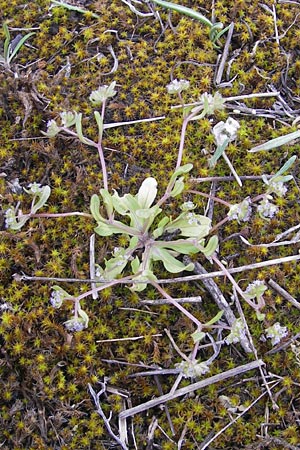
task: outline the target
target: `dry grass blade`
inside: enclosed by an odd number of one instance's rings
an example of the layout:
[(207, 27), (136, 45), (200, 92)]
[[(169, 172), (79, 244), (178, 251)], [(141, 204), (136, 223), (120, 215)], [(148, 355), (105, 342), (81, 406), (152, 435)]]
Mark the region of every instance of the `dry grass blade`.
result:
[(190, 393), (196, 390), (201, 389), (210, 385), (241, 374), (248, 371), (256, 369), (264, 365), (264, 362), (261, 360), (257, 360), (219, 374), (189, 385), (185, 387), (179, 389), (173, 393), (169, 393), (153, 399), (149, 401), (134, 407), (121, 412), (118, 416), (122, 419), (129, 417), (147, 410), (174, 399)]

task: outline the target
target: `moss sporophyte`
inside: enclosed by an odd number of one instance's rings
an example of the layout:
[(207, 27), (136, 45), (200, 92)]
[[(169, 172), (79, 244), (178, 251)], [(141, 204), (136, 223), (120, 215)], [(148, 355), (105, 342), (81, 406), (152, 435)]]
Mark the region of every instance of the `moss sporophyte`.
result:
[[(50, 301), (53, 308), (61, 308), (64, 302), (71, 302), (74, 306), (73, 316), (63, 324), (69, 332), (78, 332), (88, 327), (89, 320), (88, 313), (81, 308), (82, 300), (91, 295), (96, 300), (98, 292), (110, 289), (114, 286), (125, 284), (134, 292), (142, 292), (149, 284), (186, 316), (197, 329), (192, 335), (195, 347), (192, 356), (178, 365), (178, 369), (186, 376), (198, 376), (209, 370), (212, 359), (200, 363), (196, 358), (199, 342), (206, 336), (210, 336), (207, 329), (224, 327), (224, 325), (214, 325), (219, 322), (223, 312), (217, 313), (210, 321), (203, 323), (187, 309), (178, 302), (159, 284), (155, 272), (158, 262), (171, 274), (195, 270), (193, 261), (183, 262), (185, 256), (200, 254), (217, 264), (232, 283), (236, 291), (255, 311), (259, 320), (264, 320), (264, 316), (261, 312), (265, 305), (263, 295), (266, 288), (263, 282), (258, 281), (250, 284), (244, 292), (217, 257), (218, 247), (218, 238), (214, 231), (218, 229), (219, 223), (212, 228), (211, 219), (197, 212), (195, 202), (184, 199), (186, 175), (194, 168), (190, 163), (182, 165), (185, 140), (188, 125), (192, 121), (198, 121), (226, 107), (226, 99), (217, 92), (213, 95), (204, 92), (196, 104), (184, 105), (182, 94), (189, 89), (189, 82), (185, 80), (174, 80), (166, 87), (169, 94), (178, 96), (183, 112), (181, 133), (176, 166), (161, 197), (157, 199), (158, 187), (155, 177), (148, 176), (135, 194), (128, 193), (122, 196), (115, 190), (111, 193), (108, 186), (108, 175), (103, 149), (103, 132), (113, 127), (161, 119), (157, 118), (105, 124), (105, 115), (107, 102), (116, 95), (116, 82), (100, 87), (91, 93), (89, 99), (93, 107), (99, 107), (100, 111), (93, 111), (98, 130), (97, 142), (84, 135), (82, 127), (82, 113), (67, 111), (60, 113), (60, 121), (50, 120), (44, 135), (52, 139), (60, 133), (76, 138), (83, 144), (97, 149), (102, 171), (103, 187), (98, 194), (93, 194), (90, 203), (90, 213), (81, 212), (57, 213), (37, 213), (48, 201), (51, 191), (50, 187), (32, 183), (24, 191), (32, 197), (29, 213), (23, 213), (19, 205), (9, 207), (5, 214), (7, 228), (18, 231), (31, 219), (41, 217), (66, 217), (75, 215), (85, 217), (96, 222), (95, 233), (102, 238), (108, 238), (118, 234), (122, 237), (120, 246), (115, 246), (110, 258), (106, 259), (103, 266), (91, 261), (92, 289), (77, 296), (71, 295), (59, 286), (54, 286)], [(274, 196), (283, 197), (287, 190), (286, 184), (294, 177), (285, 174), (295, 162), (296, 157), (292, 156), (272, 177), (263, 176), (265, 192), (252, 198), (247, 196), (238, 203), (234, 204), (198, 191), (190, 190), (189, 194), (203, 195), (213, 199), (228, 208), (228, 213), (220, 223), (235, 219), (238, 223), (249, 221), (255, 208), (262, 219), (267, 221), (277, 213), (278, 208), (273, 202)], [(241, 180), (234, 170), (225, 152), (229, 143), (237, 139), (240, 126), (238, 121), (229, 116), (226, 121), (219, 122), (212, 129), (216, 150), (210, 161), (210, 166), (214, 167), (222, 155), (241, 187)], [(237, 318), (231, 327), (229, 336), (223, 341), (228, 344), (244, 340), (246, 334), (244, 323)], [(286, 329), (277, 324), (267, 328), (267, 337), (271, 338), (273, 345), (286, 334)], [(174, 198), (179, 205), (178, 212), (167, 214), (168, 204)]]

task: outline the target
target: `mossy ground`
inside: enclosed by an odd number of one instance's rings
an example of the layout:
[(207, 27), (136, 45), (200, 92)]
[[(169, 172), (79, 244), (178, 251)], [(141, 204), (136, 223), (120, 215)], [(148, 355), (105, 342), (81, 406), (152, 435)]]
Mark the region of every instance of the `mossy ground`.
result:
[[(108, 105), (106, 122), (117, 122), (166, 115), (166, 120), (108, 130), (104, 138), (110, 188), (135, 193), (144, 177), (150, 174), (159, 180), (159, 188), (163, 191), (175, 166), (180, 135), (181, 111), (169, 109), (177, 102), (165, 92), (171, 77), (188, 79), (192, 85), (185, 101), (196, 101), (201, 93), (219, 91), (225, 96), (269, 91), (271, 85), (280, 92), (291, 112), (280, 121), (270, 117), (242, 116), (238, 142), (229, 146), (228, 155), (240, 175), (259, 175), (276, 172), (288, 156), (299, 153), (297, 143), (265, 153), (246, 153), (252, 146), (294, 130), (290, 126), (299, 106), (300, 45), (299, 10), (295, 4), (266, 1), (265, 7), (257, 0), (215, 1), (215, 15), (218, 21), (235, 24), (228, 59), (228, 79), (234, 79), (230, 86), (216, 87), (214, 83), (215, 65), (219, 54), (209, 40), (206, 27), (189, 18), (156, 7), (161, 17), (135, 15), (122, 0), (69, 2), (98, 13), (99, 19), (60, 7), (50, 8), (50, 0), (27, 2), (17, 0), (1, 3), (2, 20), (7, 20), (13, 37), (31, 27), (36, 33), (22, 49), (9, 70), (2, 67), (0, 75), (0, 192), (3, 211), (20, 200), (24, 209), (29, 206), (27, 196), (13, 190), (14, 181), (25, 187), (31, 182), (50, 184), (52, 191), (46, 210), (50, 212), (89, 211), (89, 198), (103, 186), (97, 153), (71, 138), (44, 139), (41, 135), (48, 121), (64, 110), (78, 109), (87, 117), (84, 126), (90, 136), (95, 135), (92, 110), (88, 100), (89, 93), (100, 85), (116, 80), (118, 94)], [(33, 219), (19, 234), (7, 231), (3, 223), (0, 235), (1, 306), (0, 403), (0, 440), (2, 449), (118, 449), (97, 413), (87, 388), (89, 382), (97, 389), (97, 380), (108, 379), (108, 386), (115, 388), (100, 399), (107, 417), (112, 411), (112, 426), (117, 434), (117, 414), (125, 407), (141, 403), (170, 390), (175, 376), (147, 377), (128, 377), (142, 370), (142, 365), (172, 368), (180, 359), (163, 330), (168, 329), (182, 351), (188, 355), (192, 348), (191, 334), (195, 329), (173, 306), (145, 306), (140, 300), (159, 298), (151, 287), (140, 296), (122, 287), (104, 291), (98, 300), (86, 299), (84, 306), (90, 317), (89, 328), (70, 337), (62, 325), (70, 311), (53, 309), (49, 303), (51, 282), (19, 282), (13, 279), (14, 273), (45, 277), (84, 278), (89, 277), (89, 239), (94, 227), (94, 221), (78, 217), (55, 219)], [(195, 392), (192, 396), (174, 400), (167, 404), (174, 434), (171, 429), (166, 409), (156, 408), (134, 416), (128, 426), (136, 438), (136, 448), (130, 435), (130, 449), (195, 449), (232, 419), (218, 399), (221, 394), (230, 397), (239, 405), (248, 405), (262, 393), (258, 371)], [(269, 355), (270, 343), (259, 340), (264, 328), (246, 304), (244, 311), (259, 355), (264, 361), (269, 372), (283, 378), (273, 393), (280, 409), (273, 410), (267, 395), (215, 440), (210, 449), (274, 449), (296, 448), (300, 441), (300, 403), (299, 394), (300, 368), (290, 347)], [(298, 163), (293, 168), (294, 182), (289, 183), (288, 195), (280, 202), (281, 212), (269, 222), (254, 218), (242, 230), (252, 243), (269, 243), (281, 232), (299, 223)], [(229, 222), (219, 230), (221, 258), (237, 266), (297, 253), (297, 245), (268, 248), (244, 246), (238, 239), (221, 240), (241, 230), (240, 224)], [(189, 124), (183, 161), (194, 163), (193, 177), (229, 175), (227, 165), (221, 160), (213, 170), (208, 168), (208, 156), (201, 151), (214, 152), (210, 120)], [(292, 295), (298, 297), (300, 277), (299, 263), (290, 263), (235, 275), (243, 288), (252, 280), (273, 278)], [(290, 337), (300, 332), (299, 311), (269, 289), (266, 296), (266, 318), (269, 323), (279, 322), (289, 328)], [(167, 285), (168, 292), (176, 297), (200, 295), (204, 298), (201, 306), (185, 306), (202, 321), (209, 320), (217, 311), (210, 297), (198, 283)], [(242, 192), (234, 181), (217, 184), (217, 196), (233, 203), (261, 192), (262, 182), (246, 181)], [(248, 362), (251, 358), (237, 345), (224, 348), (211, 368), (210, 376)], [(122, 238), (97, 243), (97, 259), (100, 264), (106, 255)], [(209, 17), (212, 9), (204, 0), (182, 0), (181, 4), (198, 10)], [(250, 99), (244, 104), (251, 108), (271, 108), (274, 99)], [(88, 283), (65, 284), (69, 292), (78, 294), (90, 288)], [(219, 279), (218, 284), (225, 296), (230, 299), (232, 288), (226, 279)], [(216, 223), (225, 216), (224, 209), (216, 204), (213, 219)], [(149, 428), (155, 416), (158, 424), (151, 438)], [(277, 13), (278, 40), (275, 35), (273, 6)], [(205, 208), (205, 199), (196, 197), (199, 211)], [(150, 12), (146, 4), (133, 4), (143, 12)], [(138, 340), (108, 340), (144, 336)], [(200, 188), (209, 193), (209, 182)], [(219, 121), (227, 116), (227, 111), (218, 115)], [(202, 262), (209, 271), (211, 267), (203, 258)], [(161, 271), (158, 278), (169, 276)], [(203, 350), (203, 360), (210, 356)], [(182, 434), (185, 442), (178, 446)], [(116, 59), (119, 66), (112, 71)], [(191, 383), (186, 379), (180, 386)]]

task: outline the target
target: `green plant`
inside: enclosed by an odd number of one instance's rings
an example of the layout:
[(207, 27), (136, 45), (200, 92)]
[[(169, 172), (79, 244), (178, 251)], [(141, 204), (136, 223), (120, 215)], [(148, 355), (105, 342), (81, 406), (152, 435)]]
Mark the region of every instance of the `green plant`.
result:
[(36, 33), (32, 32), (28, 33), (19, 40), (15, 41), (15, 40), (11, 41), (11, 38), (9, 30), (6, 22), (4, 22), (2, 26), (3, 26), (3, 29), (5, 37), (4, 45), (3, 50), (3, 54), (1, 55), (0, 53), (0, 64), (9, 69), (12, 61), (20, 50), (21, 48), (29, 38), (35, 34)]
[(177, 12), (188, 16), (199, 21), (199, 22), (204, 24), (209, 27), (209, 37), (215, 48), (219, 48), (217, 43), (221, 36), (228, 31), (229, 27), (224, 28), (224, 25), (220, 22), (213, 23), (206, 17), (200, 13), (190, 8), (181, 5), (166, 1), (162, 0), (153, 0), (153, 2), (165, 8), (173, 10)]
[[(169, 201), (184, 194), (185, 186), (184, 177), (192, 170), (193, 164), (181, 165), (182, 161), (187, 127), (190, 121), (199, 120), (225, 107), (226, 100), (217, 92), (213, 95), (205, 93), (201, 96), (198, 104), (185, 106), (182, 97), (182, 92), (188, 89), (189, 83), (185, 80), (174, 80), (166, 87), (169, 93), (178, 95), (183, 108), (182, 128), (176, 166), (163, 195), (157, 200), (157, 180), (151, 176), (146, 178), (135, 195), (129, 193), (121, 196), (115, 191), (111, 194), (108, 188), (108, 177), (102, 144), (104, 130), (113, 127), (155, 119), (148, 119), (108, 124), (104, 123), (106, 102), (116, 94), (114, 81), (109, 85), (101, 86), (90, 94), (89, 99), (94, 107), (100, 107), (101, 111), (93, 111), (98, 128), (98, 138), (96, 142), (83, 134), (81, 113), (70, 111), (60, 112), (60, 122), (53, 120), (48, 121), (46, 136), (52, 138), (61, 133), (75, 137), (84, 144), (97, 149), (101, 164), (104, 188), (100, 189), (100, 195), (92, 194), (90, 205), (91, 214), (80, 212), (73, 212), (61, 214), (37, 213), (39, 209), (45, 205), (50, 195), (50, 186), (41, 187), (37, 182), (29, 185), (25, 192), (33, 196), (30, 212), (24, 215), (19, 207), (6, 209), (6, 226), (13, 230), (20, 230), (29, 219), (35, 217), (56, 217), (78, 215), (95, 219), (97, 225), (94, 230), (100, 237), (122, 236), (122, 246), (114, 248), (112, 256), (106, 260), (103, 267), (92, 262), (92, 289), (77, 296), (73, 296), (56, 284), (53, 288), (50, 301), (53, 308), (60, 308), (64, 302), (73, 302), (74, 306), (73, 316), (63, 324), (69, 332), (80, 331), (88, 327), (89, 319), (88, 315), (81, 306), (81, 302), (89, 295), (96, 299), (98, 292), (119, 284), (127, 284), (132, 291), (142, 291), (150, 284), (164, 297), (190, 319), (196, 326), (196, 331), (192, 335), (194, 347), (191, 357), (184, 357), (182, 362), (178, 364), (178, 369), (182, 376), (194, 377), (206, 372), (218, 353), (217, 346), (213, 355), (209, 360), (200, 362), (196, 359), (199, 343), (206, 336), (211, 336), (205, 330), (219, 325), (213, 325), (221, 319), (223, 311), (219, 312), (210, 320), (204, 324), (174, 299), (159, 285), (155, 272), (157, 263), (161, 263), (167, 272), (174, 273), (194, 270), (193, 261), (181, 261), (182, 256), (200, 253), (217, 264), (228, 278), (240, 296), (255, 310), (259, 321), (265, 318), (261, 311), (265, 305), (263, 295), (266, 287), (262, 281), (251, 283), (244, 292), (217, 257), (218, 239), (213, 233), (217, 225), (212, 230), (210, 218), (195, 212), (196, 207), (192, 201), (182, 201), (180, 205), (181, 212), (177, 215), (167, 213)], [(229, 211), (227, 216), (221, 223), (227, 220), (248, 221), (251, 215), (253, 203), (261, 201), (257, 207), (258, 214), (265, 219), (272, 217), (277, 211), (277, 206), (271, 202), (274, 194), (280, 197), (285, 195), (286, 191), (285, 183), (292, 179), (292, 175), (284, 175), (295, 161), (296, 156), (292, 156), (272, 178), (263, 176), (263, 180), (267, 187), (266, 192), (251, 199), (247, 197), (242, 202), (232, 205), (220, 199), (214, 199), (228, 206)], [(226, 122), (220, 122), (212, 129), (217, 149), (211, 161), (215, 164), (224, 151), (229, 142), (236, 138), (239, 125), (235, 119), (228, 118)], [(225, 342), (229, 344), (247, 339), (245, 324), (241, 319), (236, 319)], [(267, 335), (276, 343), (287, 331), (278, 324), (267, 329)], [(197, 191), (189, 191), (194, 194), (207, 195)]]

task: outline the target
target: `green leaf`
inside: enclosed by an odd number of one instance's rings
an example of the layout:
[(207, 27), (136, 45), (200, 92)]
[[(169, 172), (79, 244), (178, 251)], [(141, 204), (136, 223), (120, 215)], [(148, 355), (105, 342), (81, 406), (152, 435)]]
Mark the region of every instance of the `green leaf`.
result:
[(86, 138), (83, 136), (82, 129), (82, 113), (78, 113), (76, 117), (76, 123), (75, 121), (76, 130), (78, 137), (81, 142), (85, 144), (90, 145), (90, 141)]
[(98, 111), (94, 111), (94, 116), (96, 120), (98, 127), (99, 133), (99, 137), (102, 138), (103, 132), (103, 120), (99, 112)]
[(203, 254), (207, 257), (209, 257), (213, 255), (217, 249), (218, 247), (218, 237), (215, 235), (209, 239), (209, 240), (208, 244), (201, 250)]
[(194, 237), (198, 239), (203, 238), (207, 236), (210, 230), (211, 224), (211, 220), (205, 216), (199, 215), (192, 212), (183, 212), (173, 221), (172, 221), (165, 227), (165, 231), (171, 232), (180, 229), (182, 236), (187, 237)]
[(43, 186), (37, 194), (38, 199), (39, 198), (37, 203), (32, 206), (31, 210), (31, 214), (35, 214), (38, 210), (39, 209), (44, 206), (48, 199), (50, 195), (51, 191), (50, 187), (47, 185), (45, 186)]
[(157, 181), (152, 177), (147, 177), (143, 182), (136, 196), (139, 206), (140, 209), (145, 209), (150, 207), (155, 199), (157, 194)]
[(153, 232), (152, 234), (155, 239), (156, 239), (162, 235), (164, 231), (165, 226), (166, 226), (170, 219), (167, 217), (163, 217), (165, 218), (161, 219), (157, 226), (157, 227)]
[(205, 336), (206, 334), (207, 333), (197, 330), (193, 333), (192, 333), (191, 337), (192, 337), (194, 343), (200, 342)]
[(171, 273), (176, 273), (181, 272), (185, 270), (190, 271), (194, 269), (194, 265), (195, 264), (191, 263), (186, 266), (181, 262), (174, 258), (169, 251), (163, 248), (155, 247), (152, 248), (151, 256), (154, 261), (162, 261), (163, 264), (166, 270)]
[(123, 224), (121, 222), (115, 221), (114, 222), (114, 226), (113, 224), (100, 222), (96, 228), (94, 230), (98, 235), (103, 236), (110, 236), (113, 234), (124, 234)]
[(192, 9), (181, 5), (169, 2), (162, 0), (153, 0), (153, 2), (165, 8), (173, 10), (177, 12), (188, 16), (199, 21), (204, 24), (210, 27), (210, 28), (213, 27), (213, 23), (203, 15)]
[(83, 322), (86, 329), (88, 326), (89, 318), (87, 314), (84, 310), (81, 309), (80, 304), (78, 307), (78, 314), (83, 320)]
[(173, 185), (178, 176), (185, 174), (191, 171), (193, 167), (193, 164), (189, 163), (189, 164), (184, 165), (178, 168), (172, 175), (170, 179), (168, 187)]
[(204, 324), (204, 326), (210, 326), (219, 321), (223, 315), (224, 311), (219, 311), (212, 319)]
[(296, 131), (288, 134), (271, 140), (266, 142), (266, 143), (260, 145), (252, 148), (252, 149), (248, 151), (252, 153), (255, 152), (260, 151), (264, 151), (279, 147), (283, 145), (285, 145), (294, 140), (299, 138), (300, 136), (300, 130)]
[(10, 37), (10, 33), (6, 22), (4, 22), (3, 25), (3, 29), (5, 37), (4, 48), (4, 61), (8, 63), (9, 63), (9, 53)]
[(33, 32), (31, 32), (27, 34), (21, 39), (20, 40), (12, 52), (9, 56), (8, 59), (8, 63), (10, 63), (19, 51), (26, 41), (27, 40), (33, 35), (36, 34)]
[(185, 186), (183, 181), (184, 179), (184, 177), (179, 178), (181, 179), (176, 180), (176, 181), (172, 190), (170, 194), (171, 197), (175, 197), (179, 195), (183, 192)]
[(100, 209), (100, 199), (98, 195), (97, 194), (93, 194), (91, 198), (90, 205), (91, 214), (92, 214), (94, 218), (98, 223), (105, 222), (106, 220), (106, 219), (102, 217), (99, 211)]
[(60, 6), (72, 11), (75, 11), (84, 14), (88, 14), (93, 17), (96, 18), (100, 18), (100, 16), (92, 12), (76, 6), (71, 5), (65, 2), (56, 0), (51, 0), (51, 3), (55, 5), (56, 6)]
[(170, 249), (182, 254), (186, 254), (186, 255), (198, 253), (200, 250), (200, 248), (196, 239), (192, 241), (190, 241), (186, 239), (186, 240), (171, 241), (167, 242), (163, 241), (157, 241), (157, 243), (154, 243), (154, 246), (162, 247), (165, 248)]
[[(294, 154), (279, 170), (269, 181), (269, 182), (277, 178), (283, 174), (285, 172), (293, 165), (297, 158), (296, 154), (295, 156)], [(286, 182), (284, 181), (288, 181), (294, 177), (290, 175), (288, 180), (286, 178), (285, 180), (281, 179), (281, 181)]]
[(209, 161), (209, 167), (212, 168), (214, 167), (220, 157), (221, 157), (225, 150), (229, 142), (229, 139), (226, 139), (221, 146), (218, 146), (215, 152)]
[(117, 256), (119, 257), (109, 259), (109, 260), (105, 261), (105, 269), (104, 269), (102, 274), (103, 278), (107, 281), (110, 281), (115, 279), (122, 273), (128, 262), (128, 259), (125, 258), (124, 255)]
[(131, 262), (131, 267), (133, 274), (135, 274), (139, 271), (140, 267), (140, 261), (137, 255)]
[[(108, 217), (111, 217), (113, 213), (114, 209), (114, 207), (112, 197), (109, 192), (105, 189), (100, 189), (100, 193), (102, 197), (103, 201), (103, 202), (105, 205)], [(98, 210), (99, 212), (99, 207)]]
[[(116, 211), (121, 215), (124, 216), (124, 215), (128, 215), (129, 207), (128, 200), (128, 196), (126, 199), (125, 196), (121, 197), (119, 195), (117, 191), (115, 191), (111, 198), (112, 198), (113, 206)], [(130, 197), (134, 198), (133, 196)], [(130, 195), (132, 194), (127, 194)]]

